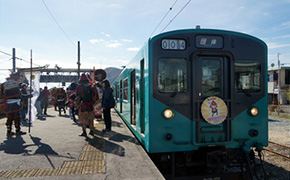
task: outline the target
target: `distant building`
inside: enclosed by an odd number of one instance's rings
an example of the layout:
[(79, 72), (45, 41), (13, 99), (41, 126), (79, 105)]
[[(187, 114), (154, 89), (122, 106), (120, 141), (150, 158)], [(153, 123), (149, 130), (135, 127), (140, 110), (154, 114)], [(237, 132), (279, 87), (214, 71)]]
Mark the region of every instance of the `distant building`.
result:
[[(268, 68), (268, 103), (271, 104), (277, 104), (278, 100), (277, 98), (278, 96), (278, 67)], [(281, 66), (280, 69), (280, 104), (289, 104), (288, 100), (287, 102), (287, 97), (286, 93), (290, 86), (290, 66)]]

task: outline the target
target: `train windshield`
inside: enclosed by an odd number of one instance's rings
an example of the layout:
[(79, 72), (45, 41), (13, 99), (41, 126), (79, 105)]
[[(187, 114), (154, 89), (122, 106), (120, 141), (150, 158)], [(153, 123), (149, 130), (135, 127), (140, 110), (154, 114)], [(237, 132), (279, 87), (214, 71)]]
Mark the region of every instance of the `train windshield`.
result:
[(158, 88), (159, 92), (165, 93), (178, 92), (186, 92), (187, 90), (187, 63), (186, 59), (176, 58), (160, 58), (158, 62)]
[(214, 59), (206, 60), (206, 59), (202, 61), (202, 96), (203, 98), (214, 95), (216, 96), (220, 96), (221, 87), (220, 87), (222, 83), (221, 80), (221, 63), (219, 59), (215, 60)]
[(261, 89), (261, 66), (260, 62), (256, 61), (246, 61), (248, 62), (241, 61), (237, 61), (235, 64), (235, 88), (236, 92), (259, 92)]

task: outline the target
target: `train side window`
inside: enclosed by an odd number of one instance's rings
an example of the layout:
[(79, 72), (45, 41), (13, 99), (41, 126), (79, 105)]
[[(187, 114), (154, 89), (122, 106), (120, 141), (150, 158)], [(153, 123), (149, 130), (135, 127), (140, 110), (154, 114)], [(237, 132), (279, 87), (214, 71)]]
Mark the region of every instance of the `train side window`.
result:
[(158, 91), (163, 93), (182, 92), (186, 92), (187, 90), (187, 63), (186, 59), (178, 58), (160, 58), (158, 62), (158, 81), (157, 83)]
[(124, 100), (128, 100), (128, 78), (124, 80), (123, 83), (124, 97), (123, 98)]
[(256, 61), (237, 61), (235, 64), (235, 88), (236, 92), (243, 92), (241, 93), (248, 92), (259, 92), (261, 89), (261, 66), (260, 62)]
[(120, 85), (118, 83), (116, 93), (117, 100), (118, 99), (120, 98)]

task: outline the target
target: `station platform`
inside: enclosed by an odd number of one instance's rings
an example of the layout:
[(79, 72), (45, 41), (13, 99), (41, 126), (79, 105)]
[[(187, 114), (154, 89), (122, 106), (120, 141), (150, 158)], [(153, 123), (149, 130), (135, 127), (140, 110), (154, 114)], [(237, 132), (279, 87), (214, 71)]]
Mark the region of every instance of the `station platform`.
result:
[[(79, 180), (81, 179), (88, 180), (92, 179), (97, 180), (117, 180), (121, 179), (128, 180), (134, 179), (151, 180), (160, 180), (165, 178), (160, 173), (148, 156), (142, 147), (114, 110), (112, 110), (112, 131), (104, 133), (102, 131), (104, 125), (103, 121), (94, 121), (94, 136), (88, 135), (88, 138), (77, 136), (82, 132), (80, 124), (73, 122), (68, 115), (63, 115), (59, 116), (57, 111), (52, 108), (48, 108), (48, 115), (32, 123), (29, 134), (29, 123), (22, 123), (21, 130), (28, 133), (26, 135), (6, 137), (6, 133), (5, 118), (0, 120), (0, 179), (40, 179), (55, 180), (70, 179)], [(15, 128), (13, 125), (13, 130), (15, 133)]]

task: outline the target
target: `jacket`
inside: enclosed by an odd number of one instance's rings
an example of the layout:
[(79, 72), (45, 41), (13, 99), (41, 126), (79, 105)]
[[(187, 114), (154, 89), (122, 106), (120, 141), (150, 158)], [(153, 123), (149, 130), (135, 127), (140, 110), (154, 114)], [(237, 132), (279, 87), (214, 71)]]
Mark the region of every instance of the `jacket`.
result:
[(102, 108), (112, 108), (115, 106), (115, 102), (112, 92), (113, 94), (113, 89), (111, 88), (107, 88), (103, 91), (102, 104)]

